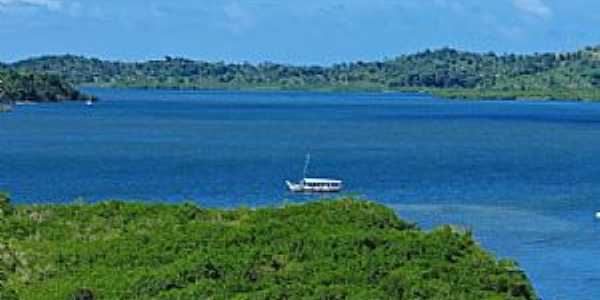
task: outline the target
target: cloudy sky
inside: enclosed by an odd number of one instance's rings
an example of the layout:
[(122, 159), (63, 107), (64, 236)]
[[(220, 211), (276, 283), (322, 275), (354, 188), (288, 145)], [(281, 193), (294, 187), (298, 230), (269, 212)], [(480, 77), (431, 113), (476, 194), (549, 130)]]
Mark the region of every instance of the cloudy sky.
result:
[(270, 61), (300, 64), (324, 64), (352, 60), (376, 60), (421, 50), (446, 46), (473, 51), (520, 52), (518, 53), (572, 50), (589, 45), (600, 44), (600, 1), (595, 0), (332, 0), (0, 0), (0, 61), (11, 61), (46, 54), (77, 54), (96, 57), (131, 61), (158, 58), (168, 55), (213, 61), (251, 62)]

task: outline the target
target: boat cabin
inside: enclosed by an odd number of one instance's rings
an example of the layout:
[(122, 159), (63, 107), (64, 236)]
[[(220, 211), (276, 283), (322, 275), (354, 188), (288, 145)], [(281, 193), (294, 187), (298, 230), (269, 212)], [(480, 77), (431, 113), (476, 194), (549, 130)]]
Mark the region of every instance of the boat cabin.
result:
[(305, 186), (314, 187), (341, 187), (343, 181), (339, 180), (328, 179), (318, 178), (305, 178), (302, 182)]

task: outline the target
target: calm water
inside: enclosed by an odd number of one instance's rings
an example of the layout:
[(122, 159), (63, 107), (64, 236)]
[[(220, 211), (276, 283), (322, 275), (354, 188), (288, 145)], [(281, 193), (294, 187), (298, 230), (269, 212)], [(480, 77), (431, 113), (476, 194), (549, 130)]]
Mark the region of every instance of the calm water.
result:
[(567, 103), (450, 102), (419, 95), (383, 94), (258, 93), (118, 90), (89, 90), (104, 100), (92, 109), (79, 104), (20, 106), (14, 113), (0, 115), (0, 190), (9, 190), (19, 203), (68, 202), (80, 196), (90, 200), (110, 198), (178, 201), (195, 198), (203, 206), (229, 207), (242, 205), (258, 206), (305, 200), (285, 192), (283, 180), (300, 178), (305, 154), (311, 152), (313, 160), (310, 171), (312, 175), (344, 178), (350, 192), (379, 201), (395, 209), (403, 217), (417, 222), (426, 229), (445, 223), (462, 224), (473, 228), (479, 241), (499, 256), (516, 258), (526, 270), (544, 299), (600, 299), (600, 222), (593, 220), (594, 211), (600, 210), (600, 104)]

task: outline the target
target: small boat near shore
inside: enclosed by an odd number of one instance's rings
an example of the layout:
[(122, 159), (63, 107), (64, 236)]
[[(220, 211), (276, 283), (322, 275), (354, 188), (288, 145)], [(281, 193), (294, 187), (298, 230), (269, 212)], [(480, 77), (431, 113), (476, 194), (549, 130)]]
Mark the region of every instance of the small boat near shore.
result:
[(600, 220), (600, 211), (596, 212), (595, 216), (596, 220)]
[(288, 188), (291, 192), (298, 193), (331, 193), (340, 192), (343, 187), (343, 180), (324, 178), (309, 178), (306, 176), (308, 168), (310, 161), (310, 154), (307, 154), (306, 162), (304, 167), (303, 178), (300, 182), (296, 183), (286, 180), (285, 182)]

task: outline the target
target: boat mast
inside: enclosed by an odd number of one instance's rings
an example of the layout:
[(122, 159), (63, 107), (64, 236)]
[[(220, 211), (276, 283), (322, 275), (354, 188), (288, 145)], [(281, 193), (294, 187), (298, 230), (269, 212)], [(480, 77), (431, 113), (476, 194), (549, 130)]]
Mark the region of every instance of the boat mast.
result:
[(305, 164), (303, 172), (303, 179), (307, 177), (306, 176), (307, 173), (310, 160), (310, 153), (307, 153)]

